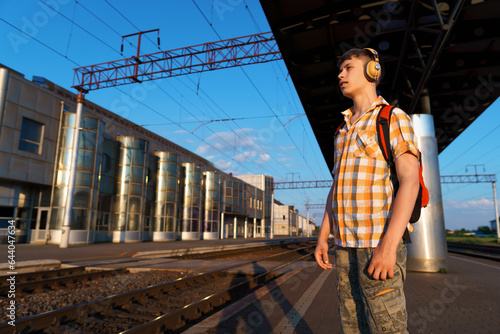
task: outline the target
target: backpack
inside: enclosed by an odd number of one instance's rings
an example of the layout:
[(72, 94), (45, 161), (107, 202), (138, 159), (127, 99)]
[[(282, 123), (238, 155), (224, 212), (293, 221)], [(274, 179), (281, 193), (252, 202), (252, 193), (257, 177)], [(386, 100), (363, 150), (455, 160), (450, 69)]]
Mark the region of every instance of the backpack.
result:
[[(396, 107), (391, 105), (385, 105), (380, 111), (377, 117), (376, 124), (378, 142), (384, 157), (389, 166), (390, 170), (391, 180), (393, 184), (394, 192), (394, 197), (399, 187), (399, 182), (397, 177), (395, 165), (392, 158), (392, 151), (390, 147), (390, 119), (392, 115), (392, 111)], [(419, 166), (419, 192), (409, 222), (413, 224), (419, 220), (421, 213), (421, 208), (426, 207), (429, 201), (429, 193), (423, 179), (422, 171), (421, 152), (418, 152)], [(403, 237), (407, 243), (411, 243), (411, 239), (407, 228), (404, 233)], [(345, 122), (344, 122), (337, 128), (336, 135), (340, 130), (344, 126)]]

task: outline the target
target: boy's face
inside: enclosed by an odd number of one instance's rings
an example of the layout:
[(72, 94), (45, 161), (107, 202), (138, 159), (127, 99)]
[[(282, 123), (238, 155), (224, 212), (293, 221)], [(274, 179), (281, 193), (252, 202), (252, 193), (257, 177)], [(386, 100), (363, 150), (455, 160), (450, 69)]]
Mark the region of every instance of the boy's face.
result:
[(354, 56), (349, 59), (345, 60), (341, 65), (339, 71), (338, 80), (339, 78), (339, 85), (343, 95), (352, 99), (358, 94), (362, 94), (371, 83), (367, 80), (364, 74), (364, 70), (365, 64), (370, 60), (366, 57), (358, 57)]

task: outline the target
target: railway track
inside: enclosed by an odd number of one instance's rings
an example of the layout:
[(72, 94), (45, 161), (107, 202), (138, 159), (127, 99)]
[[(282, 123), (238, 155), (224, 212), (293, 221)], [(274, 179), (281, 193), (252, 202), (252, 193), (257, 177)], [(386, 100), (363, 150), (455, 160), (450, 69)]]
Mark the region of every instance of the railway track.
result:
[(500, 262), (500, 247), (496, 246), (476, 245), (457, 243), (448, 242), (447, 244), (448, 248), (448, 252), (469, 256), (474, 257), (486, 259), (498, 262)]
[[(86, 272), (84, 267), (77, 267), (75, 268), (67, 268), (38, 272), (20, 274), (16, 275), (16, 293), (36, 293), (46, 289), (55, 290), (62, 286), (72, 286), (74, 284), (116, 275), (124, 274), (126, 271), (125, 269), (105, 270)], [(10, 288), (7, 280), (8, 276), (2, 276), (0, 280), (3, 283), (0, 286), (0, 297), (7, 297)]]
[[(110, 333), (150, 333), (176, 331), (227, 304), (242, 297), (266, 282), (283, 274), (284, 267), (294, 262), (309, 259), (314, 251), (315, 243), (295, 250), (287, 250), (280, 253), (222, 269), (175, 280), (141, 289), (108, 297), (77, 305), (17, 320), (15, 329), (17, 333), (55, 332)], [(251, 266), (261, 270), (265, 267), (269, 268), (258, 275), (250, 276), (234, 271), (243, 266)], [(5, 323), (0, 325), (0, 333), (12, 333), (13, 328)], [(192, 297), (189, 301), (186, 297), (188, 291)], [(272, 260), (273, 266), (268, 266)]]
[[(86, 271), (86, 267), (80, 266), (81, 267), (65, 268), (52, 270), (24, 273), (16, 275), (16, 293), (37, 293), (46, 290), (54, 290), (63, 286), (71, 286), (76, 284), (111, 276), (121, 275), (126, 273), (126, 269), (102, 270), (98, 270)], [(254, 252), (265, 251), (271, 249), (278, 249), (296, 246), (298, 243), (284, 243), (279, 245), (265, 246), (248, 249), (238, 249), (226, 251), (209, 252), (171, 257), (178, 259), (217, 259), (231, 257), (240, 254), (248, 254), (249, 251)], [(0, 276), (0, 297), (6, 297), (10, 289), (8, 279), (9, 275)]]

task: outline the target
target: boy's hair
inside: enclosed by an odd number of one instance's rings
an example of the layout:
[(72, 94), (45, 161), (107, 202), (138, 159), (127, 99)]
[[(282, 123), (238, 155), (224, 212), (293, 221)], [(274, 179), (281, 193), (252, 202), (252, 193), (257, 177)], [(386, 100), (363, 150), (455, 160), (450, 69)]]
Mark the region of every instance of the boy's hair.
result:
[(339, 59), (337, 63), (337, 66), (339, 69), (343, 62), (353, 57), (360, 58), (361, 56), (365, 56), (369, 58), (369, 59), (373, 59), (373, 56), (369, 50), (357, 48), (353, 48), (345, 52)]
[[(352, 58), (353, 57), (359, 58), (363, 56), (367, 56), (366, 57), (371, 60), (374, 60), (374, 56), (373, 53), (366, 49), (356, 48), (352, 48), (344, 53), (339, 59), (337, 63), (337, 68), (338, 66), (339, 70), (343, 62)], [(381, 80), (382, 74), (383, 76), (382, 66), (379, 59), (379, 64), (381, 68), (380, 70), (380, 74), (381, 74), (378, 78), (376, 82), (377, 86)]]

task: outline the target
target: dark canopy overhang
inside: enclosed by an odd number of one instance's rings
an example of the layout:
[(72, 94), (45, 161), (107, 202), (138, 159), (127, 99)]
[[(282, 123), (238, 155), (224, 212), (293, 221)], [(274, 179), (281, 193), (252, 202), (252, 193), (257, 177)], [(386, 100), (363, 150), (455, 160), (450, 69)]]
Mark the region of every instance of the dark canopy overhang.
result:
[(262, 6), (323, 154), (330, 169), (333, 163), (332, 143), (335, 130), (342, 121), (341, 111), (351, 106), (351, 102), (342, 96), (338, 86), (338, 70), (336, 65), (338, 57), (350, 47), (370, 47), (379, 50), (384, 71), (382, 80), (378, 87), (381, 94), (391, 103), (398, 105), (409, 114), (425, 112), (430, 100), (430, 111), (434, 117), (438, 150), (442, 151), (500, 95), (500, 34), (497, 25), (500, 21), (500, 1), (412, 1), (302, 0), (261, 0)]

